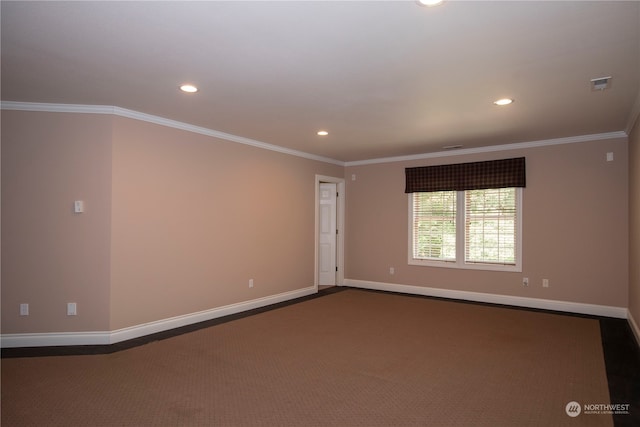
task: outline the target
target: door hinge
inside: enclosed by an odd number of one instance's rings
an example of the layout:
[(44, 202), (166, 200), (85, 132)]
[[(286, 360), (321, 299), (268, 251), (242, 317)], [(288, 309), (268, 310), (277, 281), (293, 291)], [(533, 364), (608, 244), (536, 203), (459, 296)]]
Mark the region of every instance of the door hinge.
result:
[(336, 235), (340, 234), (339, 233), (339, 231), (337, 228), (336, 230)]
[(338, 267), (336, 265), (336, 272), (338, 272)]

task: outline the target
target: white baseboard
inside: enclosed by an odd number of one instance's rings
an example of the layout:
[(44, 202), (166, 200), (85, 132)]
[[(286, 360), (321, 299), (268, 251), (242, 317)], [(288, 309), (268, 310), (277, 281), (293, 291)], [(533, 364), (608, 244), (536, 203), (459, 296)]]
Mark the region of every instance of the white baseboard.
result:
[(418, 295), (429, 296), (453, 299), (497, 304), (520, 307), (543, 309), (563, 312), (584, 314), (617, 318), (627, 318), (628, 312), (627, 308), (551, 300), (474, 292), (425, 287), (349, 279), (345, 279), (343, 285), (358, 288), (387, 291)]
[(317, 288), (314, 286), (301, 289), (212, 309), (156, 321), (112, 331), (37, 333), (13, 334), (4, 334), (0, 336), (1, 348), (86, 345), (108, 345), (152, 334), (234, 314), (310, 295), (317, 292)]
[(29, 347), (68, 346), (75, 345), (98, 345), (109, 344), (110, 340), (110, 332), (55, 332), (53, 333), (35, 333), (13, 334), (2, 334), (0, 337), (2, 348)]
[[(152, 334), (230, 315), (310, 295), (317, 292), (317, 287), (310, 287), (266, 297), (157, 321), (112, 331), (5, 334), (0, 336), (1, 348), (60, 346), (85, 345), (108, 345)], [(462, 300), (557, 311), (627, 319), (639, 344), (640, 342), (640, 328), (627, 308), (540, 299), (434, 288), (349, 279), (345, 279), (343, 285), (351, 287)]]
[(628, 315), (627, 318), (634, 334), (636, 339), (636, 343), (640, 346), (640, 329), (638, 325), (632, 315), (630, 311), (628, 311)]

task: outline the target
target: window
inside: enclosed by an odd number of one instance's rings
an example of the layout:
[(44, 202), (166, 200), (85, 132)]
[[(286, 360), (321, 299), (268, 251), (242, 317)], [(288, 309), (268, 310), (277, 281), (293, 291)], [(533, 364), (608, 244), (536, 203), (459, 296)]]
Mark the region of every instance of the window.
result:
[(513, 271), (521, 271), (521, 204), (522, 192), (521, 188), (493, 188), (486, 189), (459, 191), (415, 192), (409, 195), (409, 264), (461, 268)]
[(509, 271), (521, 271), (522, 225), (521, 217), (522, 188), (526, 187), (526, 158), (516, 158), (405, 168), (405, 193), (409, 193), (409, 264)]
[(456, 192), (451, 190), (446, 192), (412, 193), (413, 199), (413, 224), (412, 228), (413, 250), (413, 258), (423, 260), (455, 261), (456, 257)]

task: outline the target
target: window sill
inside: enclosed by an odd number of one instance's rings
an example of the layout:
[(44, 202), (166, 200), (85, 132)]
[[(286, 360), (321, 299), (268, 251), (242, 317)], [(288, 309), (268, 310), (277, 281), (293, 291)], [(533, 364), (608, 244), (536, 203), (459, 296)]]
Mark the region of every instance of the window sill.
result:
[(515, 272), (522, 272), (522, 268), (521, 265), (488, 264), (468, 263), (453, 261), (440, 261), (422, 260), (410, 259), (407, 264), (410, 265), (428, 267), (444, 268), (468, 270), (492, 271)]

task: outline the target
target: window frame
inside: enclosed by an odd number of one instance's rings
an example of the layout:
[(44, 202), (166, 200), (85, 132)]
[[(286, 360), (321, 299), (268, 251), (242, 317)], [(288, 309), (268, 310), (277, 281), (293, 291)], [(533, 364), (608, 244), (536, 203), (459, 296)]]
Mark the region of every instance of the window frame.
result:
[(522, 228), (523, 206), (523, 187), (514, 187), (516, 192), (516, 196), (515, 200), (516, 204), (516, 240), (515, 244), (516, 254), (515, 264), (483, 263), (465, 261), (465, 241), (466, 237), (465, 222), (465, 190), (456, 191), (456, 260), (417, 259), (413, 258), (413, 199), (415, 193), (408, 193), (408, 264), (418, 266), (474, 270), (498, 271), (513, 272), (522, 272), (522, 243), (523, 239)]

